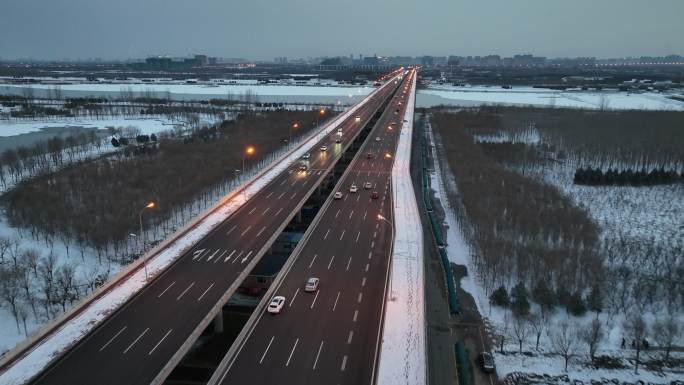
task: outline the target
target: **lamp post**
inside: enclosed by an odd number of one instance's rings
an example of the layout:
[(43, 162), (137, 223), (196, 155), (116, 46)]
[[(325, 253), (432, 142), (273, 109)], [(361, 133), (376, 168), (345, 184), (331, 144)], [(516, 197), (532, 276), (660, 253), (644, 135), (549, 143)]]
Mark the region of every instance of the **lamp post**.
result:
[[(390, 278), (389, 276), (390, 284), (390, 301), (394, 301), (395, 297), (393, 295), (393, 282), (392, 284), (393, 278), (393, 259), (390, 255)], [(382, 214), (377, 214), (377, 219), (385, 222), (390, 225), (390, 226), (393, 232), (394, 226), (393, 228), (393, 223), (386, 219)]]
[(292, 130), (293, 128), (296, 129), (299, 127), (299, 123), (298, 122), (294, 122), (289, 128), (289, 136), (288, 147), (291, 147), (292, 141)]
[(245, 161), (247, 156), (254, 154), (255, 150), (254, 147), (250, 146), (248, 146), (243, 154), (242, 171), (243, 176), (245, 172)]
[[(150, 202), (142, 208), (139, 213), (140, 234), (141, 238), (142, 248), (142, 252), (144, 253), (145, 242), (144, 231), (143, 233), (142, 215), (145, 209), (150, 209), (155, 207), (156, 206), (154, 202)], [(148, 278), (148, 274), (147, 270), (146, 259), (144, 259), (143, 262), (146, 281)]]

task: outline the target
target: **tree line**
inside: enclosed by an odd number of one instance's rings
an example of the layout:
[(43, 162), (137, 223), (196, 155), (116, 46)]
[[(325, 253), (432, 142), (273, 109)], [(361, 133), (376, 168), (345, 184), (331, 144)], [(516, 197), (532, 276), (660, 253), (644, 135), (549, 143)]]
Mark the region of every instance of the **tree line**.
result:
[(638, 186), (651, 186), (664, 184), (681, 183), (684, 179), (684, 171), (678, 173), (672, 169), (666, 171), (664, 168), (648, 170), (644, 169), (637, 171), (630, 169), (618, 171), (610, 168), (605, 172), (599, 168), (594, 168), (589, 167), (585, 168), (578, 168), (575, 172), (573, 179), (573, 183), (581, 185), (586, 185), (595, 186), (599, 185)]

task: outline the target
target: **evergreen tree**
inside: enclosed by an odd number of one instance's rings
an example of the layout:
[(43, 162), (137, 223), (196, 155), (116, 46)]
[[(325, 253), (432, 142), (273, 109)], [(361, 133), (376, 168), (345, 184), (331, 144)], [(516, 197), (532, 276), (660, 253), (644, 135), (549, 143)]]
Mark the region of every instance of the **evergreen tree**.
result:
[(532, 291), (532, 297), (535, 302), (540, 305), (542, 311), (542, 315), (553, 308), (555, 304), (555, 297), (553, 292), (548, 286), (544, 280), (539, 280), (535, 286)]
[(586, 313), (586, 307), (584, 302), (580, 291), (578, 290), (569, 296), (567, 302), (566, 307), (569, 313), (576, 316), (580, 316)]
[(496, 306), (505, 307), (509, 307), (510, 301), (507, 290), (504, 286), (501, 286), (491, 294), (489, 298), (491, 304)]
[(530, 304), (528, 299), (529, 295), (527, 290), (523, 282), (519, 282), (511, 291), (511, 306), (515, 315), (518, 316), (525, 316), (529, 314)]

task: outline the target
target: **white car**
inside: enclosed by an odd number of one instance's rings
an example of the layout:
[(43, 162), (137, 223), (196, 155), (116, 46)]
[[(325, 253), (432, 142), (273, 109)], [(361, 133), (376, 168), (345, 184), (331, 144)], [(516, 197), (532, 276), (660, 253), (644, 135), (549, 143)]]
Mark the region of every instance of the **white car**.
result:
[(327, 146), (323, 145), (325, 146), (321, 146), (320, 149), (320, 151), (323, 152), (327, 151), (328, 147), (327, 149)]
[(380, 137), (376, 137), (375, 140), (376, 142), (380, 142), (381, 140), (381, 138)]
[(364, 189), (371, 189), (373, 187), (371, 182), (366, 182), (364, 185)]
[(334, 199), (337, 200), (342, 199), (343, 195), (342, 192), (339, 191), (334, 194)]
[(284, 296), (275, 296), (270, 303), (267, 308), (267, 312), (274, 314), (280, 313), (285, 303), (286, 299)]
[(356, 122), (360, 122), (361, 121), (361, 117), (360, 116), (356, 116), (355, 119)]
[(312, 277), (307, 280), (305, 287), (305, 292), (314, 292), (318, 289), (319, 283), (320, 282), (319, 278)]
[(306, 153), (308, 154), (304, 154), (302, 157), (302, 159), (306, 160), (310, 159), (311, 155), (310, 153)]
[(352, 184), (349, 190), (350, 193), (356, 193), (358, 190), (357, 186), (354, 184)]

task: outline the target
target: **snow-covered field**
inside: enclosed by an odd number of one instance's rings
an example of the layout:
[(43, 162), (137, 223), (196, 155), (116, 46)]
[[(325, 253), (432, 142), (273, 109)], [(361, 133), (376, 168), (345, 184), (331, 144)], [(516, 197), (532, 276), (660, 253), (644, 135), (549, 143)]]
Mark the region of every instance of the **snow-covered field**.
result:
[(668, 94), (652, 92), (634, 93), (615, 91), (594, 91), (568, 90), (564, 91), (526, 87), (515, 87), (508, 89), (497, 87), (474, 86), (470, 87), (442, 86), (430, 86), (429, 88), (418, 90), (417, 107), (429, 107), (442, 104), (471, 106), (476, 105), (504, 105), (519, 106), (528, 105), (532, 106), (565, 107), (589, 109), (605, 108), (610, 109), (670, 110), (684, 110), (684, 102), (668, 99)]
[[(529, 331), (523, 342), (522, 351), (526, 354), (518, 355), (519, 345), (513, 329), (513, 318), (509, 311), (489, 305), (488, 296), (476, 276), (471, 273), (461, 280), (461, 287), (473, 296), (479, 311), (493, 335), (505, 334), (504, 354), (499, 353), (499, 343), (495, 340), (497, 373), (500, 379), (509, 374), (518, 372), (559, 376), (566, 375), (571, 380), (590, 381), (588, 380), (616, 379), (622, 382), (634, 383), (639, 380), (656, 384), (664, 384), (675, 380), (684, 381), (684, 373), (671, 371), (657, 372), (641, 368), (638, 375), (634, 374), (633, 362), (634, 350), (629, 348), (629, 341), (625, 349), (621, 348), (622, 339), (630, 340), (623, 328), (624, 317), (601, 313), (599, 317), (606, 336), (600, 341), (596, 354), (614, 357), (625, 367), (621, 369), (596, 369), (591, 367), (587, 345), (576, 336), (572, 357), (568, 366), (568, 372), (564, 371), (564, 359), (555, 353), (551, 339), (553, 333), (563, 321), (569, 322), (573, 333), (578, 333), (589, 325), (595, 314), (590, 312), (581, 317), (570, 316), (563, 310), (557, 310), (542, 327), (538, 351), (536, 347), (536, 334)], [(664, 200), (677, 200), (677, 196), (684, 196), (682, 186), (675, 187), (669, 186), (654, 188), (661, 191), (654, 194), (662, 199), (651, 200), (643, 194), (643, 189), (630, 187), (608, 188), (625, 190), (616, 194), (605, 191), (599, 194), (585, 190), (590, 188), (558, 181), (573, 179), (554, 177), (552, 173), (546, 177), (575, 199), (580, 199), (605, 231), (625, 232), (627, 236), (640, 237), (661, 236), (681, 246), (683, 228), (681, 220), (684, 215), (684, 201), (666, 205), (672, 208), (664, 212), (660, 208)], [(462, 224), (457, 221), (452, 204), (448, 199), (447, 192), (457, 192), (457, 185), (445, 159), (434, 163), (435, 172), (430, 176), (435, 195), (445, 208), (445, 220), (447, 227), (448, 254), (452, 262), (467, 266), (469, 272), (477, 272), (472, 262), (470, 249), (464, 239), (468, 231), (467, 224)], [(642, 351), (641, 360), (661, 358), (662, 350)], [(647, 311), (644, 319), (651, 325), (657, 316), (663, 316), (663, 308), (656, 313)], [(624, 210), (625, 204), (641, 208), (636, 212)], [(684, 335), (675, 345), (684, 345)], [(678, 314), (680, 324), (684, 324), (684, 316)], [(684, 358), (683, 353), (675, 353), (676, 358)], [(587, 194), (595, 198), (587, 200)]]
[(126, 118), (116, 117), (109, 119), (105, 118), (101, 119), (83, 118), (79, 117), (77, 118), (55, 118), (35, 120), (22, 119), (0, 120), (0, 137), (8, 137), (27, 133), (45, 131), (57, 127), (79, 127), (101, 129), (105, 129), (109, 127), (135, 127), (139, 128), (142, 134), (150, 134), (172, 129), (178, 125), (182, 125), (182, 123), (164, 118)]
[[(273, 101), (291, 102), (300, 97), (307, 97), (301, 100), (315, 100), (319, 99), (323, 102), (329, 102), (339, 100), (346, 104), (356, 102), (376, 89), (368, 86), (352, 86), (274, 85), (240, 84), (204, 85), (196, 84), (88, 84), (68, 84), (59, 86), (63, 95), (68, 97), (75, 96), (106, 96), (114, 98), (120, 97), (121, 93), (131, 91), (139, 95), (152, 93), (164, 97), (168, 94), (171, 99), (187, 99), (187, 96), (193, 96), (197, 99), (207, 98), (224, 98), (230, 95), (235, 100), (249, 91), (262, 100)], [(0, 84), (0, 94), (13, 94), (22, 95), (26, 87), (22, 85), (6, 84)], [(31, 87), (36, 96), (47, 96), (56, 85), (42, 84), (36, 84)]]

